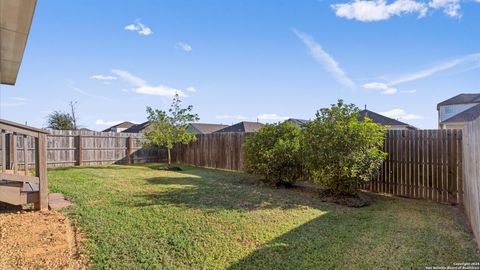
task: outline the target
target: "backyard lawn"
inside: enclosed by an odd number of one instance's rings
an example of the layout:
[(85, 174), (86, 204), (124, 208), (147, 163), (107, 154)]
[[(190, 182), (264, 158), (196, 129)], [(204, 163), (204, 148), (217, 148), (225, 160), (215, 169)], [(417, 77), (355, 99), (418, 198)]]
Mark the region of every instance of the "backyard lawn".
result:
[(86, 251), (90, 256), (93, 268), (123, 269), (149, 269), (156, 268), (179, 269), (320, 269), (343, 268), (374, 269), (423, 268), (427, 266), (447, 266), (457, 262), (480, 261), (471, 233), (454, 207), (410, 199), (396, 198), (373, 195), (376, 201), (371, 206), (355, 209), (321, 202), (314, 194), (304, 193), (291, 189), (278, 189), (249, 184), (249, 175), (188, 167), (179, 173), (157, 170), (158, 164), (134, 166), (111, 166), (91, 168), (62, 168), (49, 170), (49, 184), (52, 192), (61, 192), (74, 200), (74, 206), (64, 210), (87, 236)]

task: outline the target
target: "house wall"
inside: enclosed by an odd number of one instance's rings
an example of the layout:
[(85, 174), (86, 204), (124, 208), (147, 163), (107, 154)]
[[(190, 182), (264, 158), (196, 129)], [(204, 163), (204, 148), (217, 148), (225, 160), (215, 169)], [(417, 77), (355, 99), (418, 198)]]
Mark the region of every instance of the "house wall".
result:
[(453, 116), (470, 108), (478, 104), (479, 103), (473, 103), (471, 104), (462, 104), (450, 105), (440, 106), (439, 111), (439, 123), (444, 121)]
[(463, 129), (463, 128), (465, 125), (465, 123), (448, 123), (446, 124), (440, 124), (440, 129)]

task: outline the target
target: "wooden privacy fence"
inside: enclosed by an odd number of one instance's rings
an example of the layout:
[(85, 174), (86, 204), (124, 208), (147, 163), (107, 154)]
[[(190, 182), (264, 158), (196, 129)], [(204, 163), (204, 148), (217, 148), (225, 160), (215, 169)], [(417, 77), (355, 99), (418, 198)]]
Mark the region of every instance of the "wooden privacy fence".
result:
[[(84, 131), (71, 131), (51, 130), (47, 136), (47, 166), (52, 167), (85, 166), (111, 164), (122, 164), (152, 162), (164, 161), (166, 156), (164, 149), (153, 147), (142, 148), (143, 143), (147, 141), (141, 134), (133, 133), (118, 133), (106, 132)], [(30, 138), (17, 137), (16, 140), (16, 151), (18, 158), (18, 164), (23, 166), (26, 155), (28, 164), (35, 164), (34, 140)], [(8, 154), (11, 146), (10, 142), (11, 138), (8, 135), (6, 146), (7, 160), (11, 159)], [(25, 150), (23, 140), (27, 140)]]
[(463, 198), (465, 210), (476, 238), (478, 246), (480, 247), (480, 118), (466, 124), (464, 130), (463, 146), (464, 150), (463, 154), (464, 166), (464, 198)]
[(462, 130), (388, 130), (386, 136), (383, 150), (389, 154), (378, 172), (369, 184), (364, 187), (375, 192), (382, 192), (400, 196), (433, 200), (440, 202), (458, 204), (462, 203), (463, 190), (462, 177)]
[[(406, 197), (427, 199), (447, 203), (461, 203), (463, 194), (462, 173), (462, 130), (389, 130), (386, 135), (384, 149), (388, 155), (375, 177), (364, 188), (376, 192), (382, 192)], [(176, 163), (183, 163), (203, 167), (238, 171), (242, 171), (244, 159), (242, 146), (246, 138), (252, 134), (238, 133), (214, 133), (212, 134), (198, 135), (196, 141), (186, 145), (176, 145), (172, 152), (172, 161)]]
[(253, 134), (251, 133), (240, 133), (219, 133), (203, 134), (197, 135), (197, 140), (189, 144), (185, 145), (180, 144), (175, 146), (172, 152), (172, 162), (179, 163), (189, 164), (202, 167), (229, 170), (238, 171), (242, 171), (244, 161), (242, 145), (247, 137)]

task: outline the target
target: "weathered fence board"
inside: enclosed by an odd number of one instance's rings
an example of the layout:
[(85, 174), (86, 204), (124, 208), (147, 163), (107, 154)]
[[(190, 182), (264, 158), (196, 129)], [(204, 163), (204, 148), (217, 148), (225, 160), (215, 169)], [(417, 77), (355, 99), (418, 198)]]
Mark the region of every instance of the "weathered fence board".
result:
[(463, 191), (464, 189), (463, 199), (465, 211), (470, 221), (471, 226), (477, 241), (478, 246), (480, 247), (480, 118), (466, 124), (464, 128), (463, 149), (463, 161), (464, 165), (463, 169), (464, 173), (464, 178), (458, 183), (457, 187), (461, 187), (463, 182)]
[(242, 171), (244, 162), (242, 146), (246, 138), (252, 134), (247, 133), (214, 133), (210, 134), (203, 134), (197, 135), (197, 140), (187, 145), (177, 144), (172, 151), (172, 162), (177, 163), (181, 163), (210, 168), (238, 171)]
[[(83, 131), (66, 131), (52, 130), (47, 137), (47, 163), (49, 167), (61, 167), (82, 165), (89, 166), (95, 165), (114, 164), (140, 163), (165, 161), (165, 150), (154, 147), (143, 147), (143, 143), (148, 140), (143, 135), (135, 133), (121, 133), (105, 132)], [(35, 148), (35, 142), (32, 137), (27, 137), (27, 146), (26, 150), (22, 141), (26, 138), (22, 136), (15, 136), (16, 155), (17, 163), (24, 168), (25, 160), (27, 156), (27, 165), (32, 165), (36, 163)], [(6, 163), (10, 164), (14, 157), (10, 157), (12, 142), (11, 136), (7, 136), (5, 145), (6, 147)]]
[(375, 192), (382, 192), (407, 197), (432, 200), (445, 203), (462, 204), (463, 189), (460, 184), (462, 177), (462, 164), (461, 160), (462, 142), (462, 130), (391, 130), (386, 133), (384, 148), (388, 155), (376, 176), (372, 178), (371, 182), (365, 185), (365, 188)]

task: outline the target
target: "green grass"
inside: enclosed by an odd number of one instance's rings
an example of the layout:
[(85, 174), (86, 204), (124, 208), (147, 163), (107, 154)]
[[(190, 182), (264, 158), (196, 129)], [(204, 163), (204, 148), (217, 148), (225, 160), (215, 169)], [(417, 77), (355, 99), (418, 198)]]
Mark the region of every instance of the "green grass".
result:
[(86, 252), (91, 256), (93, 268), (106, 269), (338, 269), (405, 269), (452, 265), (456, 262), (480, 261), (471, 233), (456, 215), (454, 207), (422, 201), (373, 195), (376, 201), (371, 206), (355, 209), (321, 202), (315, 195), (286, 189), (280, 189), (244, 184), (248, 175), (187, 167), (181, 172), (170, 172), (155, 170), (155, 164), (141, 166), (114, 166), (90, 168), (49, 169), (50, 190), (54, 192), (61, 192), (74, 200), (74, 206), (65, 210), (85, 233), (88, 239)]

